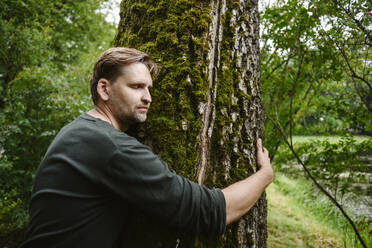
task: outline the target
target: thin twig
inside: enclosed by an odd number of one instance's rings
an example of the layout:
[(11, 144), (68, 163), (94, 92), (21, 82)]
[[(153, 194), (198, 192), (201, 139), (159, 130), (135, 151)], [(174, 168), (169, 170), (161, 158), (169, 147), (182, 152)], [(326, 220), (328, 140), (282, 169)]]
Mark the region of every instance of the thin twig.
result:
[[(310, 85), (306, 91), (305, 95), (302, 98), (302, 102), (306, 102), (305, 101), (310, 94), (311, 90), (313, 87), (314, 81), (318, 82), (319, 84), (320, 85), (321, 85), (321, 81), (320, 83), (316, 77), (314, 80), (310, 80)], [(281, 141), (279, 138), (278, 140), (274, 146), (273, 151), (270, 152), (270, 160), (272, 161), (274, 158), (277, 150), (281, 143)], [(296, 115), (301, 109), (301, 107), (298, 107), (294, 110), (293, 115)], [(310, 97), (305, 106), (310, 106), (311, 100), (314, 99)], [(290, 120), (286, 120), (288, 121), (284, 124), (284, 128), (285, 130), (288, 126), (290, 122)], [(270, 105), (268, 106), (272, 106), (273, 105), (272, 101), (273, 102), (274, 97), (271, 96), (270, 99)], [(316, 90), (313, 92), (317, 92)]]
[(302, 67), (305, 54), (306, 51), (305, 51), (301, 54), (301, 58), (300, 61), (296, 75), (291, 92), (290, 107), (290, 142), (292, 146), (293, 144), (293, 139), (292, 141), (293, 134), (292, 136), (293, 126), (293, 113), (292, 115), (293, 107), (293, 103), (294, 97), (296, 93), (297, 84), (300, 77), (302, 71)]
[(284, 65), (288, 65), (289, 61), (293, 56), (294, 58), (294, 54), (292, 53), (290, 53), (287, 58), (288, 59), (284, 60), (277, 65), (277, 66), (273, 68), (271, 72), (268, 74), (264, 76), (266, 77), (261, 79), (263, 80), (266, 80), (268, 78), (278, 69), (283, 65), (286, 64)]

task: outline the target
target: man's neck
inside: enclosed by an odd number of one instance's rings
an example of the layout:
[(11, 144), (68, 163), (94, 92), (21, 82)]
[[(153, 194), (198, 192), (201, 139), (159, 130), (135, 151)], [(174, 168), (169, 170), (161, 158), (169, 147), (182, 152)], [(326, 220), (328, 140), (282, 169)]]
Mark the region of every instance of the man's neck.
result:
[(105, 107), (97, 106), (97, 105), (92, 109), (86, 113), (94, 117), (102, 120), (109, 123), (110, 124), (115, 128), (122, 131), (126, 131), (128, 128), (128, 127), (120, 125), (118, 121), (115, 119), (109, 108)]

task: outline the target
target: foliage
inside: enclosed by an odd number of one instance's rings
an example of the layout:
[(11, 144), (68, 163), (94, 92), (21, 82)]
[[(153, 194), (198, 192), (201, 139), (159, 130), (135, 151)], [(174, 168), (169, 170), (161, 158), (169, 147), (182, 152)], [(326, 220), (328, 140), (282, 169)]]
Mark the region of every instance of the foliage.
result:
[(16, 0), (0, 2), (0, 51), (0, 120), (0, 179), (0, 209), (0, 247), (11, 247), (18, 246), (23, 239), (23, 233), (28, 219), (27, 210), (32, 184), (33, 176), (48, 146), (61, 127), (92, 106), (88, 86), (91, 69), (96, 58), (103, 49), (108, 47), (114, 35), (114, 26), (106, 21), (100, 11), (102, 0), (66, 1), (27, 1)]
[[(49, 144), (61, 127), (78, 115), (80, 107), (77, 94), (69, 87), (65, 77), (59, 76), (55, 76), (59, 72), (48, 67), (42, 68), (35, 68), (25, 69), (12, 81), (7, 93), (8, 97), (0, 116), (0, 123), (4, 127), (1, 131), (1, 146), (4, 150), (0, 159), (0, 177), (7, 179), (0, 182), (2, 197), (7, 200), (3, 202), (4, 209), (9, 209), (8, 215), (13, 221), (8, 222), (9, 225), (14, 225), (14, 221), (22, 224), (17, 225), (15, 230), (5, 228), (7, 224), (3, 223), (0, 225), (6, 229), (0, 231), (1, 234), (8, 235), (26, 224), (28, 199), (30, 198), (33, 175)], [(20, 215), (15, 215), (15, 213), (23, 213)]]
[(30, 66), (39, 65), (48, 61), (63, 68), (64, 64), (70, 64), (75, 61), (83, 52), (87, 52), (88, 48), (88, 44), (100, 40), (101, 30), (97, 26), (102, 26), (103, 20), (103, 16), (95, 12), (99, 7), (102, 1), (98, 0), (70, 1), (63, 1), (31, 0), (27, 1), (17, 0), (0, 2), (0, 26), (1, 30), (0, 43), (1, 52), (0, 60), (3, 67), (5, 67), (8, 81), (12, 80), (19, 71), (25, 66), (32, 67)]
[(341, 202), (344, 195), (353, 191), (352, 183), (358, 182), (359, 183), (367, 183), (368, 179), (365, 173), (368, 173), (368, 168), (363, 157), (364, 156), (371, 156), (372, 146), (372, 139), (367, 140), (360, 143), (350, 137), (346, 137), (338, 143), (334, 144), (329, 143), (327, 140), (320, 142), (314, 142), (302, 148), (307, 157), (304, 162), (310, 166), (313, 175), (324, 182), (327, 187), (334, 190), (333, 194), (336, 199), (339, 194)]
[[(341, 134), (347, 132), (370, 133), (372, 128), (371, 113), (366, 100), (372, 92), (368, 85), (369, 79), (367, 75), (370, 67), (367, 57), (370, 51), (370, 45), (367, 34), (362, 30), (369, 26), (372, 20), (370, 13), (371, 6), (368, 1), (361, 0), (350, 3), (343, 1), (291, 1), (277, 1), (275, 5), (267, 6), (261, 14), (262, 26), (261, 70), (266, 114), (265, 134), (269, 138), (266, 143), (273, 156), (281, 141), (280, 135), (273, 123), (278, 121), (289, 135), (297, 134)], [(346, 6), (347, 14), (342, 6)]]
[(314, 103), (303, 108), (301, 112), (302, 116), (297, 122), (294, 128), (293, 134), (311, 135), (316, 134), (341, 134), (346, 132), (361, 133), (370, 133), (372, 130), (372, 125), (370, 119), (371, 115), (355, 91), (350, 89), (345, 82), (334, 82), (330, 81), (322, 86), (318, 95)]
[[(364, 139), (360, 141), (352, 137), (344, 136), (337, 142), (331, 142), (326, 139), (322, 140), (313, 140), (309, 142), (296, 145), (296, 151), (303, 161), (314, 177), (318, 179), (323, 186), (328, 189), (329, 193), (336, 199), (342, 203), (345, 194), (354, 194), (353, 183), (368, 183), (368, 162), (365, 158), (372, 155), (372, 139)], [(296, 160), (290, 150), (286, 147), (281, 149), (278, 153), (275, 162), (279, 169), (283, 167), (290, 170), (292, 174), (295, 170)], [(290, 167), (287, 166), (292, 163)]]

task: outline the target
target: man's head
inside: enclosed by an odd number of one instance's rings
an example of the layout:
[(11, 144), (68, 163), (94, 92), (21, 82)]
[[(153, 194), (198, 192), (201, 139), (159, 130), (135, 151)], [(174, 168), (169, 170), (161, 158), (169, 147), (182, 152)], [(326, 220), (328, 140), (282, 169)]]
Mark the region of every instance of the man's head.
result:
[(98, 103), (99, 97), (97, 90), (97, 85), (99, 80), (103, 78), (107, 80), (111, 83), (115, 83), (116, 79), (123, 74), (123, 67), (135, 63), (143, 63), (148, 69), (150, 73), (156, 75), (158, 71), (158, 65), (152, 61), (149, 55), (147, 54), (132, 48), (118, 47), (114, 47), (116, 48), (111, 48), (102, 53), (100, 57), (96, 63), (94, 67), (93, 74), (90, 82), (92, 99), (95, 105)]
[(151, 73), (156, 74), (158, 69), (157, 64), (154, 63), (148, 55), (135, 49), (119, 47), (117, 48), (112, 48), (104, 52), (96, 63), (94, 69), (91, 81), (91, 90), (93, 102), (97, 106), (102, 107), (110, 113), (121, 126), (125, 127), (136, 122), (142, 122), (146, 120), (146, 114), (151, 102), (151, 96), (149, 90), (152, 86), (152, 82)]

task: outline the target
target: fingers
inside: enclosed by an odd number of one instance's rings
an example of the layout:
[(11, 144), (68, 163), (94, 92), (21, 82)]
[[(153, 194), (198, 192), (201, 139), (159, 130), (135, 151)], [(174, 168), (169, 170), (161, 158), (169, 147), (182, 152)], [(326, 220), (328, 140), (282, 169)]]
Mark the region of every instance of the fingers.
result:
[(262, 139), (260, 138), (258, 139), (257, 140), (257, 151), (262, 153), (263, 155), (268, 156), (268, 150), (264, 147), (262, 145)]
[(264, 151), (264, 149), (262, 145), (262, 140), (260, 137), (257, 141), (257, 150), (259, 151), (261, 151), (259, 150)]
[(262, 140), (260, 138), (257, 140), (257, 145), (256, 143), (257, 146), (258, 151), (260, 149), (262, 149)]

